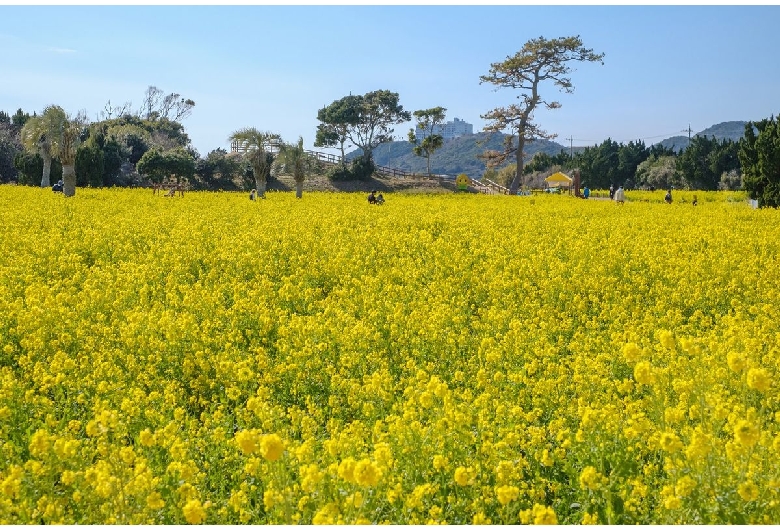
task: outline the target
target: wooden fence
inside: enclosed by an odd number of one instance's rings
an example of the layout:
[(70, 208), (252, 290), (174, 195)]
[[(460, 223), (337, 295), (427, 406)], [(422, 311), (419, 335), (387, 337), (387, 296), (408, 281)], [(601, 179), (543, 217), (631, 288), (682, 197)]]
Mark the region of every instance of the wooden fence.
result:
[[(426, 173), (418, 173), (406, 171), (401, 169), (384, 166), (375, 166), (375, 172), (383, 176), (395, 178), (410, 178), (429, 179), (448, 180), (452, 178), (445, 175), (429, 175)], [(310, 150), (305, 150), (306, 154), (319, 161), (333, 165), (344, 163), (344, 159), (339, 155)]]

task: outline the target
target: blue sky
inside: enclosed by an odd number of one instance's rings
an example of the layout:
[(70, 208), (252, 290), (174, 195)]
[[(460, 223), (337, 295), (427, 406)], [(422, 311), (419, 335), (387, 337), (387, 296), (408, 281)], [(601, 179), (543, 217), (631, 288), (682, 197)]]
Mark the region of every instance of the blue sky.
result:
[[(780, 31), (780, 6), (685, 6), (489, 5), (481, 6), (357, 5), (111, 6), (0, 6), (0, 110), (39, 112), (48, 104), (58, 104), (71, 114), (83, 109), (93, 121), (109, 100), (115, 105), (130, 101), (136, 110), (149, 84), (196, 101), (192, 115), (183, 122), (195, 148), (204, 156), (216, 147), (228, 148), (227, 137), (235, 130), (250, 126), (279, 133), (290, 143), (302, 135), (307, 148), (314, 142), (317, 110), (344, 96), (382, 89), (398, 92), (404, 108), (411, 111), (438, 106), (447, 108), (447, 120), (457, 117), (474, 124), (475, 133), (486, 124), (479, 116), (496, 107), (513, 104), (518, 93), (478, 82), (492, 64), (514, 54), (530, 38), (580, 35), (585, 46), (606, 54), (604, 62), (573, 65), (574, 94), (559, 93), (553, 85), (543, 86), (540, 93), (563, 104), (559, 110), (537, 110), (536, 121), (565, 146), (595, 145), (608, 138), (621, 142), (642, 139), (647, 145), (682, 132), (690, 124), (694, 133), (722, 121), (759, 120), (780, 113)], [(412, 123), (396, 126), (395, 134), (404, 138)]]

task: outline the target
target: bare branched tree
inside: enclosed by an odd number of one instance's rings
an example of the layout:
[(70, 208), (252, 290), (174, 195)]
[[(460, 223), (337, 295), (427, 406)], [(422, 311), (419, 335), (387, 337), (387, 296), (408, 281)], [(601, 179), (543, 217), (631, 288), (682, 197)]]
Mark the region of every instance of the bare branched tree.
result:
[(129, 101), (124, 103), (123, 105), (119, 105), (113, 106), (109, 99), (104, 108), (100, 114), (100, 120), (110, 120), (116, 117), (120, 117), (131, 112), (132, 105)]
[(179, 122), (188, 117), (191, 113), (196, 103), (191, 99), (182, 97), (180, 94), (174, 92), (167, 95), (161, 90), (154, 86), (149, 86), (146, 92), (141, 106), (138, 112), (138, 116), (150, 120), (167, 119), (171, 121)]

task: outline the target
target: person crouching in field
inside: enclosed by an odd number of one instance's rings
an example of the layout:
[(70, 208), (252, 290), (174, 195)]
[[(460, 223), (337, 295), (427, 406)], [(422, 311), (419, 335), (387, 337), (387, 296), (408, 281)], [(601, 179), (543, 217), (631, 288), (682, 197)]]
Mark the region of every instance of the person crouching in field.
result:
[(369, 204), (376, 204), (377, 201), (375, 193), (377, 192), (373, 191), (372, 190), (367, 199)]

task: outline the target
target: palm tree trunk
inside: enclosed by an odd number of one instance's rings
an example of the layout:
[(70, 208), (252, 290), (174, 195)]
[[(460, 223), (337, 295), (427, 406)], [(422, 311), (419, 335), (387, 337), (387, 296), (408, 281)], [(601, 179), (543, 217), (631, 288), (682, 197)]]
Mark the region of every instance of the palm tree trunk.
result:
[(258, 197), (265, 198), (265, 195), (267, 183), (265, 178), (261, 179), (262, 178), (255, 177), (255, 180)]
[(264, 199), (267, 184), (263, 167), (261, 163), (259, 163), (257, 159), (252, 159), (252, 167), (254, 176), (255, 184), (255, 188), (257, 192), (257, 196)]
[(63, 174), (63, 195), (67, 197), (74, 196), (76, 191), (76, 183), (75, 164), (70, 164), (68, 165), (64, 165), (62, 170)]
[(43, 159), (43, 170), (41, 184), (41, 188), (47, 188), (51, 186), (50, 177), (51, 168), (52, 162), (52, 156), (48, 152), (44, 150), (41, 154)]
[(296, 198), (302, 198), (303, 186), (303, 180), (300, 180), (296, 179)]

